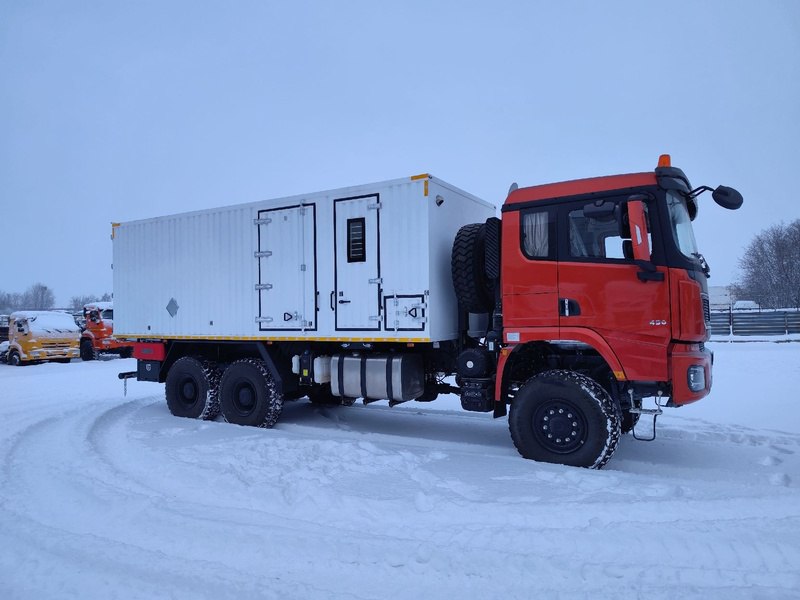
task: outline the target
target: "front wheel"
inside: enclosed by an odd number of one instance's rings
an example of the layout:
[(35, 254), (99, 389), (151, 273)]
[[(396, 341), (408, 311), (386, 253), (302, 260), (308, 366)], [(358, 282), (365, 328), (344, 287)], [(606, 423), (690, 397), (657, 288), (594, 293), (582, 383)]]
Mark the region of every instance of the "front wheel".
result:
[(14, 366), (22, 366), (22, 361), (20, 356), (18, 352), (12, 350), (9, 352), (7, 361), (9, 365)]
[(614, 453), (620, 436), (620, 419), (609, 394), (593, 379), (577, 373), (561, 370), (553, 370), (538, 374), (527, 381), (519, 390), (511, 404), (509, 416), (509, 427), (514, 445), (523, 457), (543, 462), (598, 469), (604, 466)]
[(94, 360), (96, 356), (91, 340), (85, 338), (80, 340), (80, 356), (81, 360), (86, 361)]

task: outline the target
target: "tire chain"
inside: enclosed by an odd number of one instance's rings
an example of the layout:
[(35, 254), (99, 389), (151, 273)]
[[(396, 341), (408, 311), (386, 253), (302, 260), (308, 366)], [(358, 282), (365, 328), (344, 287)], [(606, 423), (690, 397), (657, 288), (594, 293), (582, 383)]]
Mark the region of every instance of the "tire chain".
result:
[(235, 361), (232, 365), (238, 363), (248, 363), (254, 366), (260, 373), (266, 383), (269, 400), (269, 408), (266, 413), (264, 421), (257, 426), (261, 428), (272, 428), (277, 422), (282, 411), (283, 403), (283, 396), (277, 392), (274, 380), (265, 365), (263, 360), (250, 358), (246, 358)]
[(203, 420), (212, 420), (218, 416), (220, 412), (220, 407), (219, 386), (222, 374), (218, 366), (215, 362), (205, 360), (200, 357), (196, 357), (202, 366), (203, 374), (206, 379), (208, 386), (208, 390), (204, 409), (199, 418)]
[(563, 380), (571, 381), (579, 387), (586, 389), (595, 400), (599, 401), (602, 413), (611, 425), (611, 429), (603, 451), (598, 457), (594, 464), (586, 468), (595, 469), (601, 469), (611, 458), (616, 450), (621, 434), (621, 419), (613, 400), (605, 389), (592, 378), (571, 371), (561, 370), (549, 370), (538, 373), (527, 380), (523, 386), (538, 378), (548, 376), (555, 376)]

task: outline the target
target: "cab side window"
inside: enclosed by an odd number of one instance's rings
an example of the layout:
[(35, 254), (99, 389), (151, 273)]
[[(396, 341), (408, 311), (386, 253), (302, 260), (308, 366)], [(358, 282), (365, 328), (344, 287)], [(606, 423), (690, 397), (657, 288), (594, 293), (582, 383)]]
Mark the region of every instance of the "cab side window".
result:
[(603, 217), (591, 217), (584, 214), (584, 208), (569, 211), (568, 216), (569, 248), (571, 257), (580, 258), (624, 258), (622, 247), (622, 238), (620, 234), (620, 225), (617, 215), (613, 214)]
[(530, 259), (555, 259), (555, 241), (554, 220), (552, 211), (548, 209), (527, 211), (521, 213), (521, 245), (524, 255)]
[(578, 259), (602, 259), (626, 261), (633, 261), (633, 256), (627, 214), (626, 203), (607, 200), (599, 204), (585, 203), (578, 205), (571, 205), (566, 211), (566, 237), (568, 241), (568, 257)]

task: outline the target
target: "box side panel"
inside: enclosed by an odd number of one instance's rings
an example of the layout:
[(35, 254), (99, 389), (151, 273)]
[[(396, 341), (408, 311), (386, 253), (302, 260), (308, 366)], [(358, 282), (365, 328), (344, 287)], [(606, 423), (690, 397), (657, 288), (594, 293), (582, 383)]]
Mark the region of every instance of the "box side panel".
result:
[[(488, 204), (436, 180), (408, 178), (326, 192), (121, 224), (115, 229), (114, 250), (115, 331), (120, 335), (140, 338), (179, 337), (217, 338), (436, 341), (457, 337), (457, 307), (450, 275), (450, 254), (456, 231), (464, 224), (483, 221), (495, 213)], [(346, 252), (334, 235), (334, 206), (340, 206), (343, 199), (368, 195), (377, 197), (380, 274), (372, 285), (379, 320), (373, 329), (360, 331), (336, 329), (337, 253)], [(313, 205), (313, 230), (305, 251), (313, 254), (313, 265), (304, 257), (287, 262), (294, 269), (305, 263), (308, 291), (315, 289), (302, 311), (282, 302), (270, 313), (271, 306), (261, 306), (279, 287), (258, 290), (255, 286), (273, 281), (266, 268), (273, 256), (256, 256), (270, 246), (258, 247), (260, 226), (253, 222), (265, 211), (299, 205)], [(313, 330), (272, 331), (257, 321), (260, 311), (274, 319), (300, 311)], [(438, 207), (435, 201), (438, 195), (445, 200)]]
[(429, 288), (428, 231), (427, 198), (424, 193), (424, 181), (408, 179), (388, 187), (381, 195), (381, 316), (382, 337), (388, 339), (401, 339), (434, 340), (431, 336), (431, 322), (425, 305)]
[(487, 203), (448, 185), (442, 185), (433, 178), (429, 185), (428, 207), (430, 226), (428, 231), (430, 282), (429, 310), (431, 320), (435, 327), (431, 333), (438, 339), (454, 339), (458, 333), (458, 305), (452, 283), (451, 266), (451, 255), (453, 243), (460, 227), (472, 223), (482, 223), (495, 214), (495, 208)]
[(250, 207), (234, 207), (121, 225), (115, 231), (114, 255), (115, 334), (140, 337), (179, 336), (251, 336), (256, 329), (257, 301), (257, 262), (254, 256), (256, 229)]

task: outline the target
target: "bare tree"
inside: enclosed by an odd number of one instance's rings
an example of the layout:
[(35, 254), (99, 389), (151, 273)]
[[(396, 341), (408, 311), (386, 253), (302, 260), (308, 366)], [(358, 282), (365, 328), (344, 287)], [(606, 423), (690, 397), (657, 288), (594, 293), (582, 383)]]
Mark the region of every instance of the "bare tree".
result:
[(71, 297), (70, 302), (70, 308), (74, 311), (80, 311), (84, 305), (92, 302), (103, 301), (103, 302), (112, 300), (112, 294), (107, 292), (100, 296), (93, 294)]
[(23, 296), (25, 307), (35, 310), (46, 310), (52, 308), (55, 303), (55, 297), (53, 291), (47, 286), (41, 283), (37, 283), (28, 288)]
[(98, 296), (91, 294), (89, 295), (75, 296), (71, 297), (70, 302), (70, 308), (74, 311), (79, 311), (83, 309), (84, 305), (98, 300)]
[(787, 225), (783, 224), (774, 225), (758, 234), (747, 247), (739, 263), (741, 273), (740, 280), (734, 286), (736, 298), (756, 301), (764, 308), (800, 308), (800, 218)]

